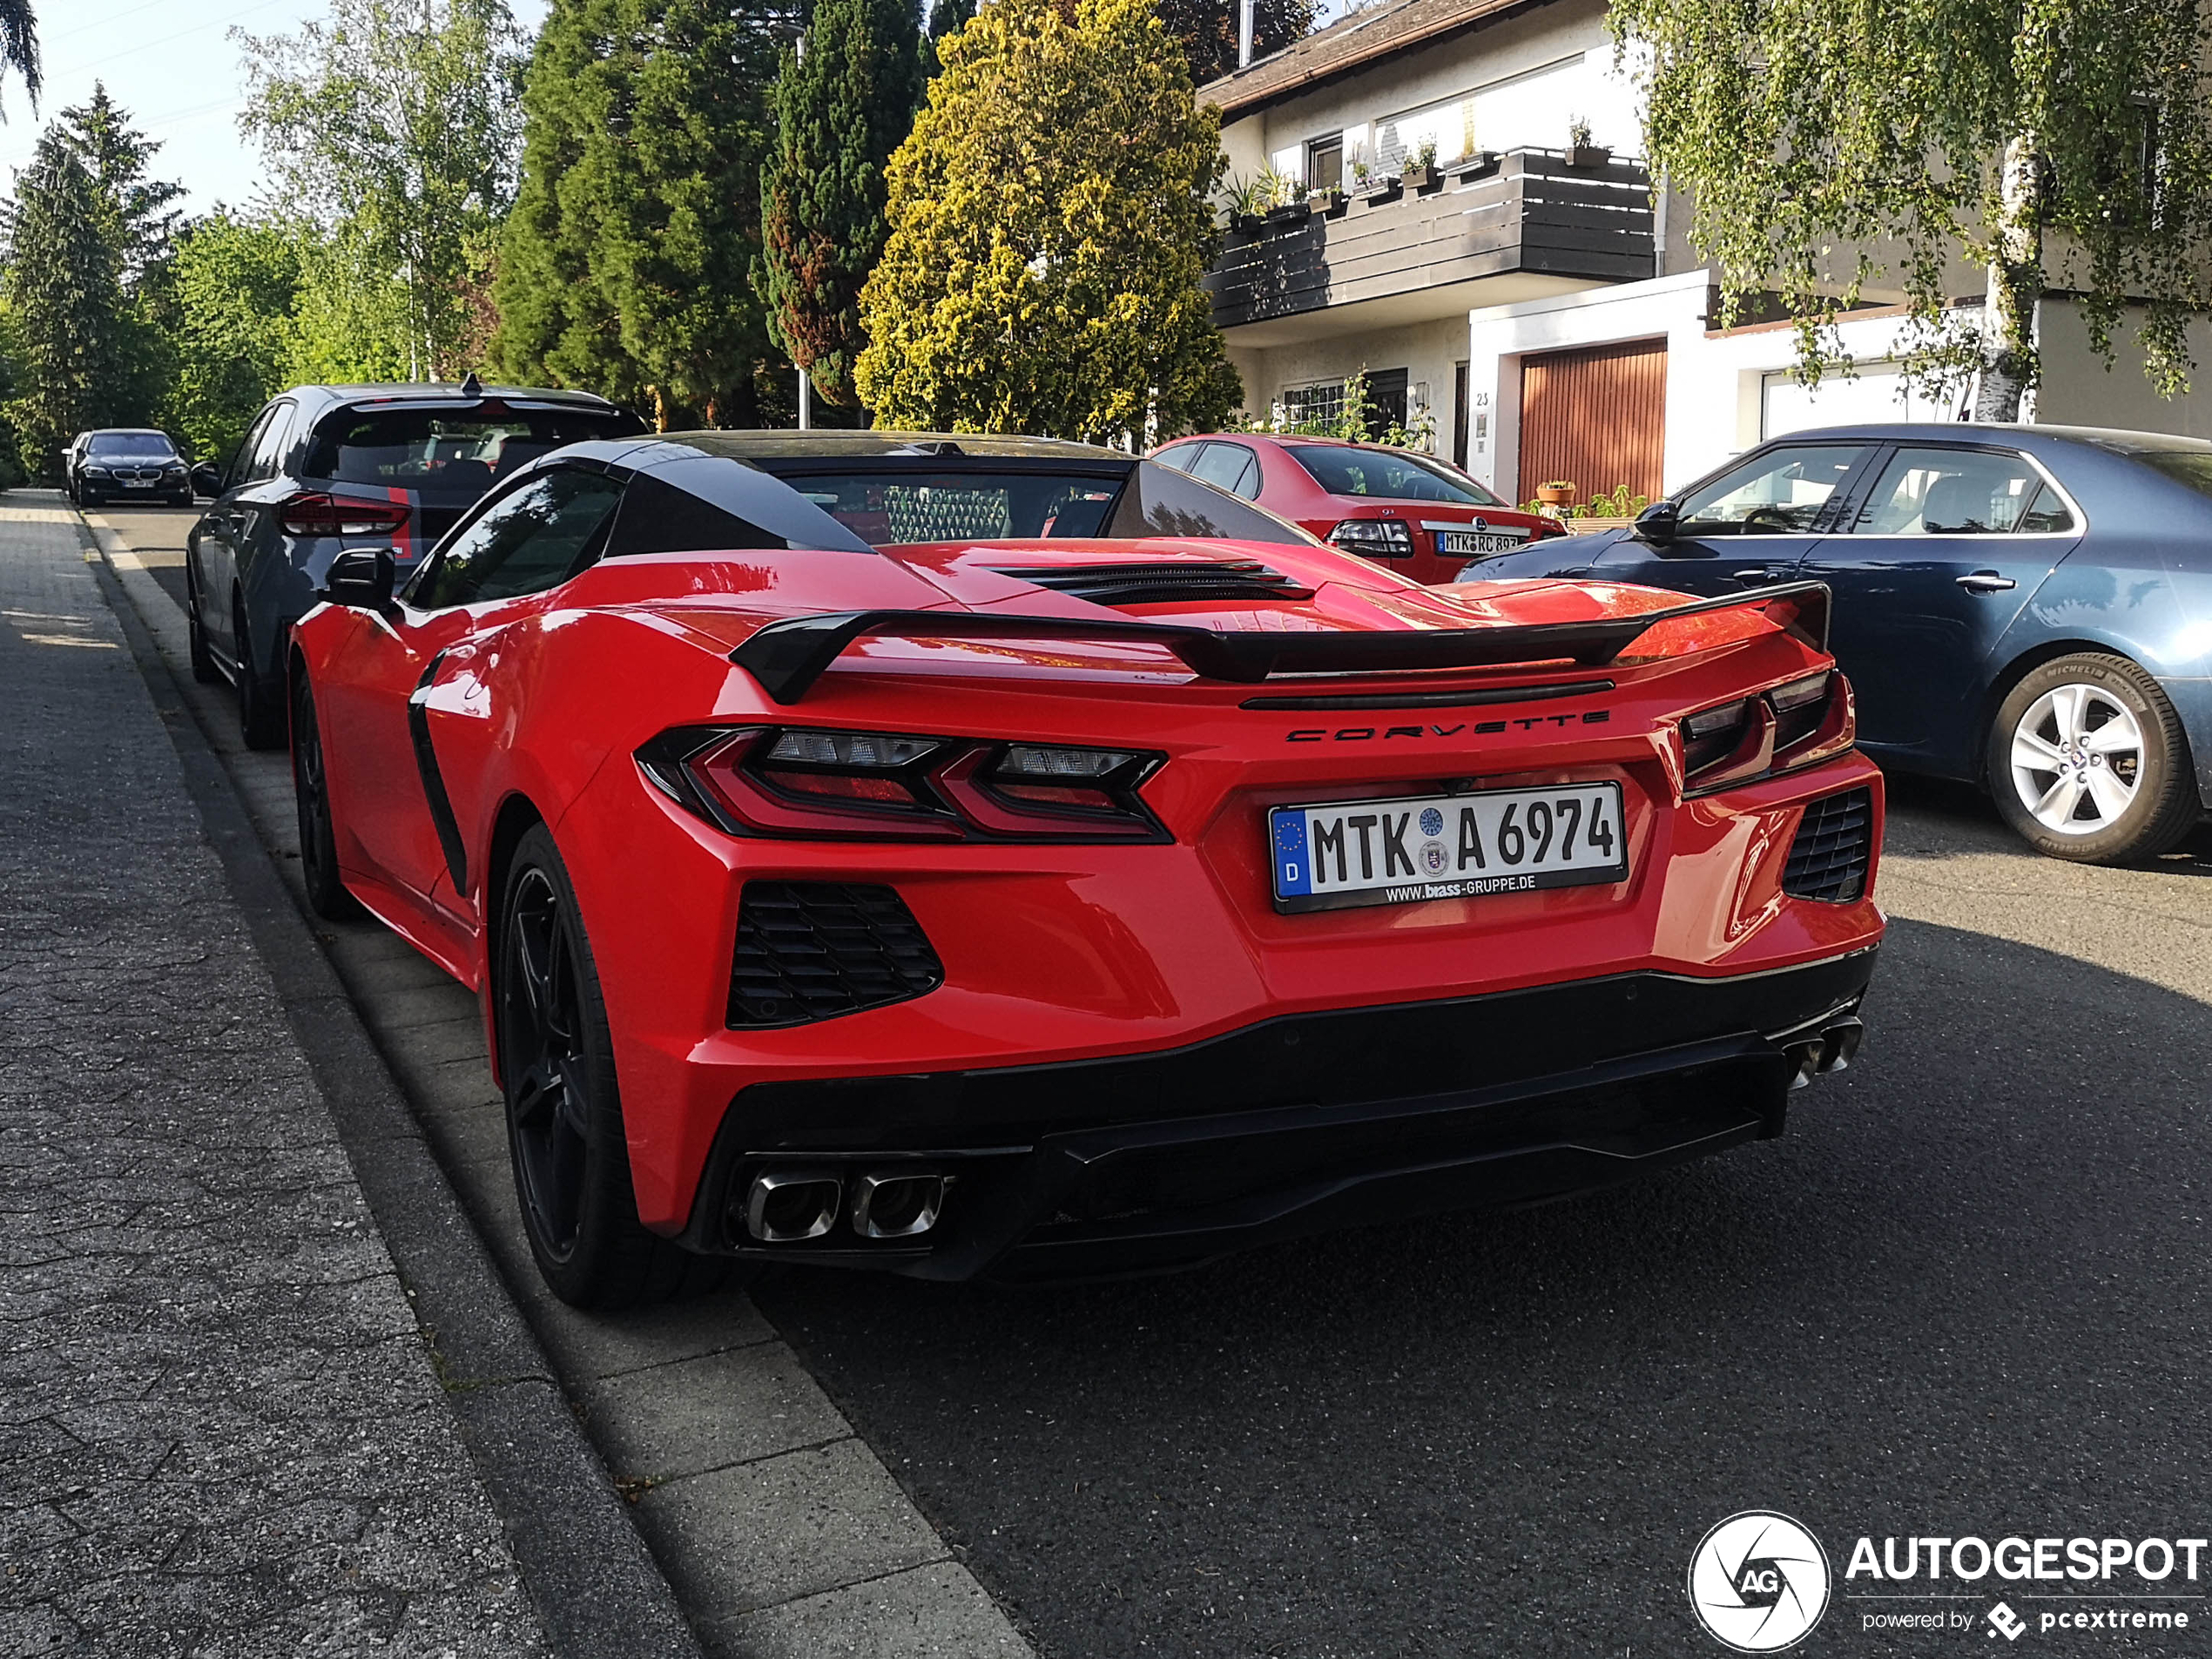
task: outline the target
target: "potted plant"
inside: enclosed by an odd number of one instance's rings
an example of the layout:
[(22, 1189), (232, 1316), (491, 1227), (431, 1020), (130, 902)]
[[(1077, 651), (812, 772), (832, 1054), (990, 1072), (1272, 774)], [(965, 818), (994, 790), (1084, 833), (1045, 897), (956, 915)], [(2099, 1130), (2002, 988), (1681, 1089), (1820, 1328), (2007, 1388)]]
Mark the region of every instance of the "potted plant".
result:
[(1333, 214), (1343, 211), (1346, 196), (1339, 185), (1329, 185), (1311, 190), (1306, 194), (1306, 204), (1310, 211), (1327, 214)]
[(1597, 166), (1610, 161), (1611, 148), (1595, 145), (1592, 142), (1592, 129), (1587, 118), (1578, 116), (1570, 120), (1568, 147), (1565, 155), (1566, 165), (1571, 167)]
[(1540, 483), (1537, 491), (1537, 500), (1547, 508), (1556, 509), (1573, 506), (1577, 492), (1577, 486), (1571, 481), (1554, 481)]
[(1437, 176), (1435, 165), (1438, 145), (1433, 138), (1427, 138), (1406, 153), (1399, 175), (1401, 185), (1407, 189), (1424, 189), (1435, 182)]

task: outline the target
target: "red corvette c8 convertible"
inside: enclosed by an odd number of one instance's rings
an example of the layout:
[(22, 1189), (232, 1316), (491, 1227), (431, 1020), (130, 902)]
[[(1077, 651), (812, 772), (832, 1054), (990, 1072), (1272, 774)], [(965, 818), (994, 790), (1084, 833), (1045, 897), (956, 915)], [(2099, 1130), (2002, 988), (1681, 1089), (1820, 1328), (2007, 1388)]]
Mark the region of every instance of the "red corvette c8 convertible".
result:
[(1423, 589), (1185, 475), (1121, 453), (1049, 441), (871, 433), (716, 433), (578, 443), (536, 462), (475, 507), (395, 594), (387, 551), (341, 554), (291, 651), (292, 744), (310, 897), (326, 915), (364, 906), (481, 995), (531, 1246), (556, 1294), (590, 1305), (666, 1295), (736, 1259), (876, 1266), (933, 1277), (1062, 1275), (1179, 1264), (1278, 1237), (1461, 1206), (1534, 1203), (1781, 1131), (1791, 1090), (1850, 1062), (1883, 921), (1871, 899), (1882, 816), (1881, 777), (1855, 750), (1851, 693), (1825, 651), (1826, 590), (1799, 583), (1710, 601), (1595, 582), (1523, 581)]

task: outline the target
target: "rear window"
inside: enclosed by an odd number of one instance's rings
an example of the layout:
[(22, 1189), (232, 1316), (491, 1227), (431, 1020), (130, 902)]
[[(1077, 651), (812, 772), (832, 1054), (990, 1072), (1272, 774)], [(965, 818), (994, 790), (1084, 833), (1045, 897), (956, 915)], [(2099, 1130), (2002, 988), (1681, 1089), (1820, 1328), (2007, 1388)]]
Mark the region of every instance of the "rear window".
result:
[(872, 545), (1004, 538), (1082, 537), (1102, 535), (1123, 482), (1110, 475), (1036, 471), (845, 469), (801, 472), (776, 469), (781, 481)]
[(2212, 497), (2212, 450), (2157, 450), (2134, 452), (2133, 458), (2202, 495)]
[(468, 503), (528, 462), (570, 442), (629, 435), (639, 429), (634, 418), (620, 411), (563, 411), (481, 408), (461, 411), (416, 409), (343, 409), (319, 424), (303, 471), (310, 478), (415, 492), (429, 500)]
[(1501, 505), (1497, 498), (1472, 478), (1440, 462), (1404, 451), (1357, 448), (1349, 445), (1297, 444), (1284, 447), (1320, 488), (1333, 495), (1484, 506)]
[(173, 445), (164, 434), (114, 433), (93, 435), (87, 442), (87, 453), (95, 455), (134, 458), (166, 459), (177, 454)]

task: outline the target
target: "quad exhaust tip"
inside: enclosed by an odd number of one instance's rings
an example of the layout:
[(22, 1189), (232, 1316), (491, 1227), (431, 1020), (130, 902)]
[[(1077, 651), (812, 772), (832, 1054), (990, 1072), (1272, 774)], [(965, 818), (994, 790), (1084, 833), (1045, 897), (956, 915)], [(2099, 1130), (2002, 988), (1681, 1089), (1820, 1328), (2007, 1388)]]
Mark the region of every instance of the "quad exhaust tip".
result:
[(823, 1238), (844, 1218), (860, 1238), (873, 1240), (916, 1238), (937, 1225), (950, 1179), (939, 1170), (892, 1167), (861, 1172), (850, 1180), (835, 1170), (793, 1166), (767, 1169), (755, 1175), (748, 1189), (743, 1212), (745, 1232), (756, 1242), (772, 1244), (796, 1244)]
[(1862, 1020), (1853, 1017), (1838, 1021), (1824, 1028), (1817, 1037), (1791, 1043), (1785, 1051), (1797, 1068), (1790, 1086), (1792, 1090), (1808, 1086), (1817, 1076), (1847, 1070), (1857, 1055), (1865, 1033)]

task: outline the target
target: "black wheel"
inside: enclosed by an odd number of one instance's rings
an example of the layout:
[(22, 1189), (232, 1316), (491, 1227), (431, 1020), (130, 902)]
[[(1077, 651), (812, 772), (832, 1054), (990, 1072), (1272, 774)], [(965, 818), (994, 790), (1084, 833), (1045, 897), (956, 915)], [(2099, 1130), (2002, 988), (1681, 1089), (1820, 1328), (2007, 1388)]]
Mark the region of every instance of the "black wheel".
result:
[(189, 556), (186, 566), (186, 606), (189, 660), (194, 680), (203, 684), (215, 684), (222, 678), (207, 643), (200, 615), (200, 594)]
[(2154, 857), (2172, 848), (2191, 830), (2201, 811), (2185, 734), (2169, 701), (2150, 675), (2124, 657), (2080, 652), (2043, 664), (2023, 678), (2002, 703), (1989, 735), (1986, 765), (1989, 785), (2001, 814), (2025, 840), (2046, 854), (2082, 862), (2114, 864)]
[(303, 876), (311, 907), (319, 916), (334, 921), (349, 920), (362, 914), (361, 907), (345, 887), (338, 867), (334, 817), (312, 691), (303, 671), (294, 685), (292, 700), (292, 761)]
[(539, 825), (527, 831), (517, 847), (504, 885), (495, 979), (495, 1009), (512, 1161), (525, 1232), (543, 1278), (558, 1297), (574, 1305), (612, 1309), (711, 1289), (725, 1277), (725, 1263), (689, 1252), (644, 1229), (637, 1218), (604, 1004), (572, 888), (550, 832)]
[(247, 749), (273, 750), (285, 745), (284, 706), (256, 667), (247, 616), (242, 596), (234, 599), (233, 635), (238, 662), (238, 691), (241, 736)]

